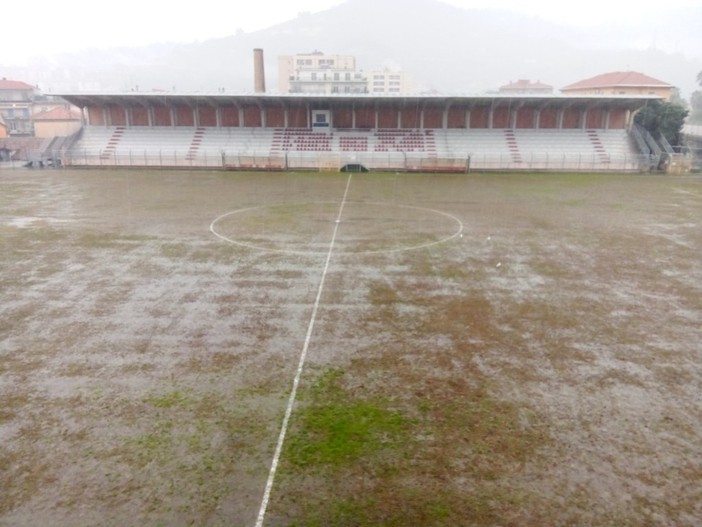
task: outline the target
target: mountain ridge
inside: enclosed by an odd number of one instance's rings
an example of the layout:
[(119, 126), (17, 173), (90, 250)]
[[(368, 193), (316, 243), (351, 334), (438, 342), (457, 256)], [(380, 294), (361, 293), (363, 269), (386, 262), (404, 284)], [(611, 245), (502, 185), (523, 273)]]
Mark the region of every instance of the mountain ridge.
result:
[(267, 84), (271, 93), (277, 90), (277, 57), (320, 50), (326, 53), (356, 55), (358, 69), (400, 68), (413, 76), (420, 91), (447, 93), (476, 93), (495, 90), (501, 85), (517, 79), (540, 80), (557, 88), (608, 71), (631, 70), (642, 72), (680, 87), (686, 97), (696, 88), (695, 76), (702, 68), (702, 57), (693, 58), (659, 49), (627, 49), (613, 42), (598, 39), (596, 31), (561, 25), (531, 16), (491, 9), (463, 9), (435, 0), (407, 0), (400, 11), (392, 0), (348, 0), (343, 4), (315, 13), (303, 13), (291, 20), (251, 33), (238, 32), (230, 36), (189, 43), (166, 43), (144, 47), (86, 51), (44, 58), (27, 68), (3, 68), (4, 75), (39, 84), (44, 91), (150, 90), (251, 92), (253, 87), (252, 48), (259, 47), (265, 51)]

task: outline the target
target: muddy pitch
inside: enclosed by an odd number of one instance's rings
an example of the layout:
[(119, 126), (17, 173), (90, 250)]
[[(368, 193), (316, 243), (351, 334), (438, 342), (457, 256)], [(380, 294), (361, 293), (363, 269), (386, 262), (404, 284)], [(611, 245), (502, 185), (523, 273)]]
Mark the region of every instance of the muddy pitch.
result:
[[(265, 525), (699, 525), (702, 521), (702, 183), (701, 179), (622, 175), (450, 175), (354, 174), (348, 191), (349, 209), (339, 228), (290, 430), (291, 451), (284, 450)], [(347, 175), (126, 171), (6, 171), (0, 178), (0, 525), (254, 525), (281, 422), (305, 337)], [(368, 422), (343, 440), (352, 447), (343, 458), (299, 456), (307, 444), (322, 453), (329, 437), (321, 417), (348, 413), (350, 421), (331, 421), (333, 425)]]

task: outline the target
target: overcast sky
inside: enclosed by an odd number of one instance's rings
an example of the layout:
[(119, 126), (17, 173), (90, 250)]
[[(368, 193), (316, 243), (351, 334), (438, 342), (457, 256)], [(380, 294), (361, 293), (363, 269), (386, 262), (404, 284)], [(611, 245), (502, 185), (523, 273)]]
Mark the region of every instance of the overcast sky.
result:
[[(259, 0), (243, 1), (197, 0), (193, 2), (170, 2), (139, 0), (123, 0), (104, 2), (93, 0), (32, 0), (31, 3), (9, 2), (4, 7), (2, 44), (0, 48), (0, 64), (19, 64), (28, 57), (96, 47), (136, 46), (161, 42), (188, 42), (232, 35), (238, 30), (253, 32), (294, 18), (301, 12), (318, 12), (343, 3), (343, 0)], [(595, 25), (625, 18), (649, 23), (666, 8), (694, 6), (701, 0), (591, 0), (574, 2), (547, 0), (443, 0), (452, 5), (469, 8), (491, 7), (512, 10), (554, 21), (582, 26)], [(397, 0), (398, 10), (402, 7), (402, 0)], [(26, 11), (29, 5), (32, 12), (28, 17)]]

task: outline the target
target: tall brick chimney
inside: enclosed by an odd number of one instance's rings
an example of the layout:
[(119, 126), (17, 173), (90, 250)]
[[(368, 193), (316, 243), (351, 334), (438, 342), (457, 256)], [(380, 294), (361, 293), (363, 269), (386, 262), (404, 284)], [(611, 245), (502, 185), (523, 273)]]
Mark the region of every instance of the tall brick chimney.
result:
[(266, 93), (265, 83), (264, 62), (263, 53), (263, 49), (257, 48), (253, 49), (254, 55), (254, 93)]

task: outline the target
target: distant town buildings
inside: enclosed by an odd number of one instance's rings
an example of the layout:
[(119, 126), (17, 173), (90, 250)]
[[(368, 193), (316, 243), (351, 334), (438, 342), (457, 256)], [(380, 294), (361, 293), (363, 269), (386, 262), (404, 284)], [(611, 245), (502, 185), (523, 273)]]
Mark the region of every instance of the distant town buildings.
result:
[(371, 71), (368, 75), (368, 92), (374, 95), (397, 95), (405, 93), (414, 93), (414, 83), (413, 79), (408, 73), (401, 71), (395, 71), (386, 69), (381, 71)]
[(2, 78), (0, 81), (0, 113), (7, 128), (7, 134), (10, 136), (18, 135), (29, 136), (33, 135), (32, 112), (32, 106), (34, 101), (36, 88), (24, 82)]
[(34, 130), (34, 135), (39, 138), (66, 137), (71, 135), (79, 131), (82, 125), (81, 114), (78, 110), (65, 103), (59, 106), (49, 107), (37, 113), (33, 116)]
[(539, 81), (533, 82), (527, 79), (521, 79), (517, 81), (513, 81), (506, 85), (501, 86), (498, 91), (501, 93), (514, 94), (553, 94), (553, 86), (543, 83)]
[(355, 57), (347, 55), (326, 55), (318, 51), (308, 54), (299, 54), (292, 56), (279, 56), (279, 89), (281, 93), (348, 94), (354, 94), (367, 93), (367, 80), (364, 74), (356, 70), (356, 62)]
[(568, 95), (578, 95), (582, 94), (589, 95), (656, 95), (666, 100), (670, 100), (674, 90), (674, 86), (639, 72), (627, 71), (629, 72), (611, 72), (598, 75), (561, 88), (561, 92)]
[(43, 95), (36, 87), (24, 82), (2, 78), (0, 82), (0, 137), (34, 137), (45, 138), (59, 136), (67, 136), (79, 130), (81, 125), (81, 114), (79, 110), (70, 106), (64, 101)]
[(319, 51), (312, 52), (314, 53), (280, 56), (278, 61), (279, 67), (279, 93), (338, 94), (351, 94), (396, 95), (414, 92), (413, 79), (406, 73), (401, 71), (383, 70), (365, 72), (357, 69), (356, 58), (350, 55), (327, 55)]

